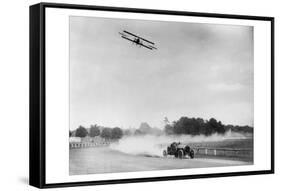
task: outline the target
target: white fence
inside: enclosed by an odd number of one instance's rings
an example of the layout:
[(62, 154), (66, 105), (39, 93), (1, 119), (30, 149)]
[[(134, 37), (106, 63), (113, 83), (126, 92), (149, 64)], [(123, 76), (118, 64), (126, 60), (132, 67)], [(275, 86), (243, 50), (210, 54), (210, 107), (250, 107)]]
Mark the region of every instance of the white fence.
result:
[(75, 143), (69, 143), (69, 147), (70, 149), (81, 148), (97, 147), (101, 146), (105, 146), (109, 145), (109, 142), (95, 143), (88, 143), (84, 142), (86, 143), (80, 142), (81, 143), (77, 142)]
[(210, 148), (201, 147), (197, 147), (193, 148), (196, 154), (206, 155), (221, 156), (235, 156), (248, 157), (253, 155), (253, 149), (241, 149), (223, 148)]

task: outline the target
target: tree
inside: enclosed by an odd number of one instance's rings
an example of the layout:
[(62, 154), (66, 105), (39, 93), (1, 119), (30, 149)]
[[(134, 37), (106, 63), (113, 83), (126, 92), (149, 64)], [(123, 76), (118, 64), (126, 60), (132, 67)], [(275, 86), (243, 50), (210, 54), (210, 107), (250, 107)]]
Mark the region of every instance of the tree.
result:
[(144, 135), (144, 134), (141, 130), (137, 129), (134, 133), (134, 135), (139, 136), (140, 135)]
[(103, 130), (102, 128), (101, 137), (102, 137), (106, 139), (110, 139), (112, 136), (112, 129), (110, 128), (104, 128)]
[(69, 137), (71, 137), (72, 133), (69, 129)]
[(89, 133), (89, 136), (92, 137), (99, 136), (100, 134), (100, 130), (98, 126), (96, 125), (91, 125)]
[(195, 118), (182, 117), (177, 121), (175, 122), (174, 127), (174, 133), (179, 134), (186, 134), (195, 135), (199, 134), (199, 130), (200, 128), (199, 124)]
[(78, 126), (80, 127), (76, 130), (76, 137), (81, 137), (82, 138), (87, 136), (88, 135), (88, 131), (86, 130), (87, 129), (82, 126)]
[(165, 117), (163, 121), (165, 125), (170, 124), (170, 123), (167, 117)]
[(130, 136), (134, 134), (135, 130), (130, 128), (131, 129), (127, 129), (123, 130), (123, 135), (126, 136)]
[[(166, 124), (164, 130), (166, 134), (181, 134), (196, 135), (200, 135), (202, 134), (208, 136), (215, 133), (222, 134), (230, 130), (235, 132), (244, 133), (253, 133), (253, 127), (247, 126), (241, 126), (225, 125), (220, 121), (218, 121), (214, 118), (208, 119), (210, 120), (205, 120), (201, 118), (195, 118), (181, 117), (179, 120), (175, 121), (171, 124)], [(166, 118), (164, 121), (168, 121)]]
[(253, 133), (254, 130), (253, 127), (247, 126), (248, 125), (244, 126), (239, 126), (227, 125), (228, 130), (230, 130), (234, 132), (245, 133)]
[(212, 133), (215, 133), (224, 134), (225, 132), (224, 124), (223, 126), (222, 123), (219, 121), (218, 123), (216, 119), (212, 118), (207, 122), (207, 125), (212, 129)]
[(123, 132), (121, 128), (117, 127), (116, 127), (112, 129), (111, 138), (114, 139), (119, 139), (123, 136)]
[(168, 135), (170, 135), (174, 133), (173, 126), (169, 124), (166, 124), (164, 128), (165, 133)]
[(142, 133), (143, 134), (150, 134), (152, 130), (152, 127), (146, 122), (142, 122), (140, 125), (139, 129)]

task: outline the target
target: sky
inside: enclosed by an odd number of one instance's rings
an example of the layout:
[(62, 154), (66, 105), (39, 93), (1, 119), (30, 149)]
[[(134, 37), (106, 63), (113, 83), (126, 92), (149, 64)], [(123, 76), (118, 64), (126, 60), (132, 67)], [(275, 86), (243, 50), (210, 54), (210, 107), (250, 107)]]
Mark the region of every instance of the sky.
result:
[[(88, 17), (70, 17), (70, 129), (75, 129), (80, 125), (88, 127), (92, 124), (97, 124), (101, 126), (128, 128), (138, 128), (141, 122), (146, 122), (153, 127), (163, 127), (163, 121), (166, 116), (171, 121), (178, 120), (181, 116), (196, 117), (207, 119), (213, 117), (225, 124), (242, 125), (248, 125), (253, 126), (254, 116), (254, 84), (253, 27), (247, 26), (175, 22)], [(119, 33), (124, 30), (129, 31), (153, 42), (158, 49), (153, 51), (136, 45), (120, 37)]]

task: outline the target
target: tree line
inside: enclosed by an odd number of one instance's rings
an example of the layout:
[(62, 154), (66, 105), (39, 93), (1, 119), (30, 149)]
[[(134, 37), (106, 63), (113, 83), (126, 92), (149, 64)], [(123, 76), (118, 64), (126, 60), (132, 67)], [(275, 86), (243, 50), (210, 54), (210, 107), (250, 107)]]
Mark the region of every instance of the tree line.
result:
[(164, 130), (166, 134), (170, 135), (174, 134), (179, 135), (183, 134), (192, 135), (204, 135), (208, 136), (215, 133), (219, 134), (223, 134), (228, 131), (230, 130), (235, 132), (244, 133), (253, 133), (253, 128), (249, 126), (243, 126), (225, 125), (220, 121), (218, 121), (214, 118), (208, 119), (210, 120), (205, 120), (201, 118), (197, 118), (181, 117), (179, 120), (175, 121), (171, 124), (168, 121), (166, 117), (164, 121), (166, 122), (166, 124)]
[(87, 136), (92, 137), (100, 136), (101, 137), (107, 139), (118, 139), (122, 138), (123, 134), (123, 132), (121, 128), (117, 127), (112, 128), (106, 127), (100, 127), (96, 125), (91, 125), (89, 129), (87, 129), (84, 127), (80, 125), (74, 132), (71, 132), (70, 130), (69, 134), (70, 136), (74, 136), (82, 138)]
[(154, 135), (160, 135), (164, 134), (171, 135), (180, 135), (184, 134), (189, 135), (204, 135), (208, 136), (216, 133), (219, 134), (223, 134), (231, 130), (231, 131), (241, 133), (253, 133), (253, 127), (247, 126), (229, 125), (225, 125), (220, 121), (219, 121), (214, 118), (208, 119), (210, 120), (205, 120), (201, 118), (196, 118), (182, 117), (178, 120), (174, 121), (171, 124), (167, 118), (164, 119), (165, 126), (163, 130), (156, 127), (152, 127), (146, 122), (141, 123), (138, 129), (131, 128), (129, 129), (122, 129), (118, 127), (111, 128), (109, 127), (103, 127), (96, 125), (91, 125), (88, 129), (80, 125), (76, 130), (69, 132), (69, 136), (74, 136), (83, 138), (87, 136), (94, 137), (99, 136), (106, 139), (119, 139), (125, 136), (132, 136), (149, 135), (147, 134)]

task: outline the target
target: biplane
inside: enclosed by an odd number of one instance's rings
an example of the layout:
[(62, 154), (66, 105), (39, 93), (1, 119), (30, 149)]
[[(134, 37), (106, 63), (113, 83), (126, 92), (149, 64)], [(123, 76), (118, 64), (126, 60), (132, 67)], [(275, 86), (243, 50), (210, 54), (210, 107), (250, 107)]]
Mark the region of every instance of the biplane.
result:
[(122, 31), (124, 32), (119, 32), (119, 33), (123, 39), (125, 39), (132, 42), (137, 45), (144, 47), (151, 50), (156, 49), (158, 48), (155, 47), (155, 43), (145, 39), (139, 36), (125, 30)]

